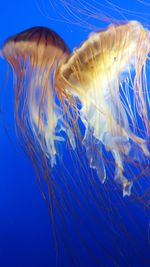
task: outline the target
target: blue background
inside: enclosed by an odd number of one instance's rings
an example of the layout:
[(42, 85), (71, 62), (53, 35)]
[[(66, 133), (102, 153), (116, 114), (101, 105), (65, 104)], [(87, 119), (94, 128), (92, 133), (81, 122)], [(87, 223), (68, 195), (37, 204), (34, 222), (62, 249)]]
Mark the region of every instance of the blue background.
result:
[[(6, 64), (0, 59), (0, 102), (1, 106), (0, 121), (0, 267), (42, 267), (55, 266), (55, 248), (51, 224), (47, 208), (44, 201), (41, 196), (36, 179), (33, 167), (29, 159), (20, 148), (16, 139), (13, 123), (13, 105), (12, 74), (8, 81), (4, 79), (6, 72)], [(74, 241), (71, 245), (68, 253), (62, 249), (61, 262), (61, 266), (87, 266), (92, 267), (97, 266), (134, 266), (144, 267), (149, 266), (148, 261), (143, 261), (148, 257), (150, 262), (150, 250), (148, 242), (148, 212), (144, 212), (144, 207), (137, 205), (130, 199), (125, 199), (123, 204), (117, 205), (121, 216), (115, 218), (115, 211), (112, 219), (116, 221), (116, 234), (111, 233), (111, 228), (108, 232), (109, 217), (104, 210), (100, 212), (94, 210), (95, 206), (84, 204), (83, 205), (88, 212), (84, 214), (87, 221), (87, 229), (80, 225), (79, 221), (80, 217), (76, 218), (76, 223), (79, 224), (80, 231), (87, 240), (88, 247), (84, 252), (80, 241), (78, 245), (78, 237), (72, 237)], [(50, 5), (49, 1), (40, 1), (38, 4), (36, 1), (24, 0), (20, 1), (14, 0), (1, 1), (0, 18), (0, 43), (13, 34), (28, 28), (41, 25), (49, 27), (55, 30), (64, 39), (71, 49), (76, 46), (85, 39), (90, 31), (88, 28), (84, 29), (81, 24), (77, 26), (61, 22), (59, 16), (54, 11)], [(126, 12), (125, 14), (128, 19), (141, 17), (146, 25), (150, 20), (149, 15), (138, 15), (136, 12), (145, 12), (148, 14), (149, 6), (142, 5), (136, 1), (125, 1), (123, 8), (135, 11), (134, 13)], [(123, 234), (119, 234), (119, 238), (116, 236), (123, 222), (127, 227), (132, 236), (127, 239)], [(73, 258), (80, 258), (80, 265), (74, 265), (73, 261), (69, 261), (69, 252)], [(98, 20), (90, 22), (96, 27), (103, 26)], [(70, 230), (74, 231), (73, 226), (75, 222), (68, 218)], [(113, 260), (107, 255), (107, 249), (101, 249), (102, 246), (106, 247), (111, 252)], [(118, 253), (115, 248), (115, 239), (119, 245), (120, 249)], [(116, 16), (116, 11), (106, 9), (112, 15)], [(58, 12), (62, 11), (62, 6), (58, 4)], [(49, 19), (44, 14), (44, 9), (49, 15)], [(100, 246), (98, 246), (96, 240), (100, 240)], [(118, 259), (118, 265), (113, 262)], [(134, 245), (130, 242), (133, 237)], [(103, 224), (103, 218), (106, 216), (105, 222)], [(129, 214), (133, 216), (129, 220)], [(46, 3), (44, 8), (42, 3)], [(54, 21), (55, 17), (59, 21)], [(61, 231), (65, 231), (62, 226)], [(96, 218), (90, 221), (92, 217)], [(79, 194), (79, 196), (83, 202), (82, 198)], [(88, 234), (92, 231), (92, 235)], [(102, 261), (97, 260), (98, 257)], [(123, 252), (123, 257), (120, 256)]]

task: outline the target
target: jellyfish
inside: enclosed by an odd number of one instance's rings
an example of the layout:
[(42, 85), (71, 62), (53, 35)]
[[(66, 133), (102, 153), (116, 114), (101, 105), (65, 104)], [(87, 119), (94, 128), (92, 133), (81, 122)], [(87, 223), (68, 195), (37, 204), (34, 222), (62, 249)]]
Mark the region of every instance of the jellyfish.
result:
[[(83, 144), (86, 148), (87, 156), (89, 160), (90, 167), (96, 170), (100, 180), (104, 183), (107, 175), (106, 172), (103, 147), (112, 154), (115, 164), (115, 173), (114, 178), (116, 182), (122, 186), (123, 192), (123, 196), (130, 195), (133, 182), (133, 177), (127, 177), (123, 174), (125, 170), (124, 163), (127, 157), (141, 161), (143, 153), (147, 159), (150, 155), (149, 147), (150, 127), (150, 96), (146, 76), (146, 64), (150, 48), (150, 34), (138, 21), (130, 21), (123, 24), (112, 24), (105, 30), (93, 33), (89, 37), (79, 48), (75, 49), (73, 53), (66, 63), (61, 66), (59, 72), (60, 78), (66, 82), (66, 90), (71, 92), (80, 99), (82, 108), (79, 115), (85, 127), (85, 131), (83, 139)], [(98, 151), (92, 144), (93, 141), (92, 136), (96, 140)], [(145, 166), (149, 167), (149, 161), (146, 161)]]
[[(45, 27), (36, 27), (26, 30), (7, 39), (2, 46), (1, 54), (12, 67), (14, 75), (15, 98), (14, 102), (16, 130), (21, 144), (29, 155), (35, 168), (37, 178), (43, 197), (47, 201), (53, 225), (60, 227), (62, 222), (67, 225), (68, 219), (66, 214), (70, 213), (69, 221), (77, 217), (72, 207), (75, 202), (80, 208), (84, 198), (90, 190), (89, 201), (98, 198), (101, 202), (103, 209), (103, 197), (98, 193), (101, 189), (92, 187), (97, 185), (94, 180), (96, 173), (101, 183), (101, 187), (105, 187), (106, 181), (112, 179), (122, 188), (123, 196), (130, 196), (135, 174), (129, 171), (128, 165), (136, 162), (139, 168), (149, 169), (150, 104), (150, 99), (147, 78), (147, 64), (150, 47), (150, 33), (138, 21), (131, 21), (120, 24), (111, 24), (108, 28), (91, 34), (88, 39), (71, 53), (65, 43), (57, 33)], [(69, 173), (69, 163), (63, 165), (68, 176), (64, 175), (58, 162), (66, 162), (62, 150), (65, 143), (74, 162), (75, 172)], [(56, 244), (58, 250), (57, 238), (65, 232), (55, 230)], [(66, 227), (65, 233), (68, 243), (71, 238)], [(78, 189), (80, 184), (82, 191), (75, 193), (74, 187)], [(80, 193), (82, 201), (77, 201)], [(57, 165), (59, 168), (56, 175), (55, 169)], [(84, 245), (83, 235), (79, 234)], [(80, 216), (84, 224), (86, 220)], [(100, 207), (97, 200), (96, 207)], [(83, 157), (81, 151), (86, 153)], [(86, 193), (85, 188), (89, 186)], [(92, 196), (94, 191), (96, 196)]]
[[(13, 69), (14, 77), (15, 99), (15, 120), (17, 133), (22, 144), (31, 158), (37, 170), (37, 165), (41, 165), (41, 159), (45, 157), (50, 162), (50, 166), (53, 167), (56, 163), (56, 155), (57, 153), (55, 143), (64, 141), (64, 139), (61, 135), (61, 132), (65, 131), (68, 135), (72, 146), (74, 146), (74, 140), (64, 119), (64, 112), (59, 104), (59, 100), (63, 100), (63, 91), (59, 90), (59, 82), (57, 85), (57, 92), (55, 85), (59, 65), (65, 62), (69, 55), (69, 49), (62, 39), (53, 31), (47, 28), (41, 27), (35, 27), (22, 32), (8, 39), (3, 45), (1, 53), (3, 57), (7, 60)], [(40, 158), (40, 152), (43, 156)]]

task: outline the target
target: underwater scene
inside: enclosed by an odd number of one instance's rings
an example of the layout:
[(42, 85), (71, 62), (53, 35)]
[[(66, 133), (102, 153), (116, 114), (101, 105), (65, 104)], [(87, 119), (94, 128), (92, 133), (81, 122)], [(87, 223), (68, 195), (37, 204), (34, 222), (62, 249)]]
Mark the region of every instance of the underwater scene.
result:
[(150, 5), (148, 1), (136, 0), (130, 1), (108, 0), (57, 0), (9, 1), (1, 2), (0, 20), (1, 24), (0, 39), (0, 224), (0, 267), (150, 267)]

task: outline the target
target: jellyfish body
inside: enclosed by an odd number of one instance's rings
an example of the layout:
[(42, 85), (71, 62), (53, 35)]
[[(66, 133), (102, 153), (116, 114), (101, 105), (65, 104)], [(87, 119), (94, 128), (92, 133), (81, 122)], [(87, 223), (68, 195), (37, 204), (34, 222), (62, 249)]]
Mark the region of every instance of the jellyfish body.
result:
[[(106, 177), (106, 171), (103, 152), (103, 147), (107, 150), (111, 152), (115, 162), (115, 180), (123, 187), (123, 195), (130, 195), (133, 182), (133, 177), (126, 177), (124, 174), (125, 169), (124, 162), (125, 157), (130, 157), (132, 161), (139, 156), (139, 162), (142, 158), (143, 153), (148, 159), (150, 155), (149, 148), (150, 126), (150, 94), (147, 86), (146, 73), (146, 64), (150, 48), (150, 35), (149, 31), (143, 28), (141, 24), (135, 21), (131, 21), (120, 25), (112, 25), (105, 30), (91, 34), (89, 38), (77, 50), (76, 48), (68, 61), (60, 67), (60, 76), (66, 83), (66, 90), (78, 97), (81, 103), (80, 117), (86, 129), (83, 140), (83, 145), (85, 145), (91, 168), (96, 169), (99, 178), (104, 184)], [(93, 140), (92, 136), (95, 138), (96, 147), (92, 145)], [(146, 164), (148, 167), (148, 160)]]
[(57, 95), (61, 95), (61, 91), (56, 93), (54, 78), (57, 73), (57, 69), (62, 62), (65, 62), (69, 54), (69, 49), (60, 37), (53, 31), (47, 28), (41, 27), (35, 27), (20, 33), (8, 39), (3, 45), (2, 54), (11, 65), (13, 69), (14, 75), (15, 99), (15, 118), (17, 131), (21, 138), (21, 143), (24, 143), (31, 157), (36, 155), (40, 163), (40, 150), (49, 160), (52, 168), (56, 162), (56, 151), (55, 142), (64, 140), (60, 135), (61, 131), (65, 130), (66, 125), (63, 122), (63, 112), (56, 100)]

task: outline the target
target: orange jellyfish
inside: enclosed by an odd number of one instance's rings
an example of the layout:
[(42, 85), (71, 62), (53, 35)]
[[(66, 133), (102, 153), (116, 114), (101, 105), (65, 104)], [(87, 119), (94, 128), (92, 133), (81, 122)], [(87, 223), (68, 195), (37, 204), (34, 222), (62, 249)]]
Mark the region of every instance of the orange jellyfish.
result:
[[(83, 144), (86, 148), (91, 168), (96, 169), (99, 177), (103, 184), (107, 177), (102, 146), (108, 151), (110, 151), (115, 161), (115, 173), (114, 180), (123, 187), (123, 196), (131, 194), (131, 190), (134, 178), (134, 175), (127, 172), (127, 178), (124, 173), (126, 168), (124, 164), (128, 157), (132, 162), (136, 161), (141, 162), (145, 168), (149, 168), (149, 161), (150, 153), (149, 149), (150, 127), (150, 96), (146, 77), (148, 56), (150, 49), (150, 32), (136, 21), (131, 21), (126, 23), (118, 25), (111, 25), (105, 30), (98, 32), (92, 33), (87, 40), (79, 48), (75, 49), (68, 61), (60, 67), (59, 74), (62, 80), (66, 81), (66, 90), (78, 97), (81, 102), (82, 107), (79, 115), (86, 129), (83, 140)], [(93, 140), (92, 136), (96, 140), (98, 149), (92, 145)]]
[(53, 31), (47, 28), (41, 27), (35, 27), (20, 33), (8, 39), (4, 44), (1, 52), (3, 57), (9, 62), (13, 69), (14, 74), (15, 100), (15, 119), (17, 132), (21, 140), (21, 144), (24, 145), (32, 160), (37, 171), (38, 165), (42, 167), (42, 172), (47, 171), (42, 165), (41, 160), (47, 159), (52, 168), (56, 163), (56, 155), (57, 151), (55, 144), (58, 141), (65, 141), (59, 132), (66, 131), (68, 135), (72, 145), (74, 145), (71, 133), (67, 127), (67, 123), (64, 119), (64, 112), (58, 102), (58, 98), (63, 100), (63, 91), (57, 91), (58, 87), (55, 86), (55, 81), (60, 64), (64, 63), (68, 57), (69, 53), (69, 49), (60, 37)]

